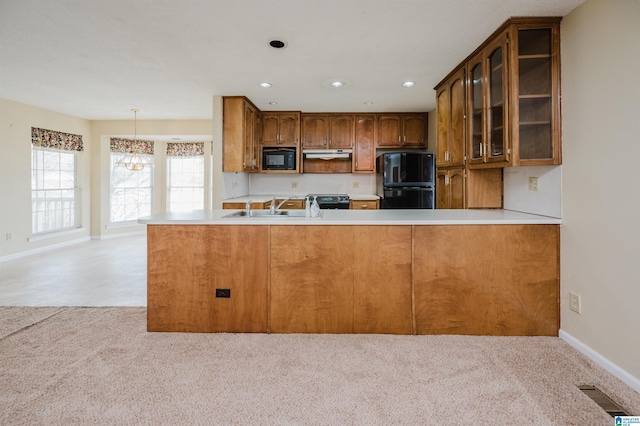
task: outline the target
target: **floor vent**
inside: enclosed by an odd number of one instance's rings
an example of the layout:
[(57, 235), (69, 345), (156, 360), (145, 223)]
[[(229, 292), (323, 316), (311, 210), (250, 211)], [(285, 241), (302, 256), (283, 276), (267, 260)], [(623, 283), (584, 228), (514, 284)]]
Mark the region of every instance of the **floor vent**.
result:
[(586, 386), (578, 386), (579, 389), (596, 403), (604, 410), (613, 417), (620, 416), (629, 416), (629, 414), (621, 407), (605, 394), (594, 386)]

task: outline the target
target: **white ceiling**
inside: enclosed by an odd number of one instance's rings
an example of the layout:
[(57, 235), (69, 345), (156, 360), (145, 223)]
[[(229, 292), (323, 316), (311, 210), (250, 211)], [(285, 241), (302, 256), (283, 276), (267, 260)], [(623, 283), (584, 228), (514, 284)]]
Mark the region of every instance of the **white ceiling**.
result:
[[(212, 95), (247, 95), (261, 110), (344, 111), (429, 111), (435, 107), (433, 86), (510, 16), (564, 16), (585, 0), (134, 0), (0, 0), (0, 97), (88, 119), (132, 119), (131, 108), (139, 108), (138, 119), (210, 119)], [(324, 87), (323, 82), (335, 78), (350, 80), (350, 87), (338, 89)], [(287, 41), (287, 48), (277, 50), (267, 44), (274, 39)], [(416, 81), (414, 88), (405, 88), (400, 85), (405, 80)], [(273, 84), (268, 90), (257, 86), (262, 80)]]

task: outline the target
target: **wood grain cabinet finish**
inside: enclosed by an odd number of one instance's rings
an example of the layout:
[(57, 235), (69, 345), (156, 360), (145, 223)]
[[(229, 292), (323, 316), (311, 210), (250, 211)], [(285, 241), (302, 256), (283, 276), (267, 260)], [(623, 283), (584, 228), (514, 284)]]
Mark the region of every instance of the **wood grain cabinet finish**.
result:
[(374, 210), (379, 208), (379, 200), (352, 200), (354, 199), (350, 200), (350, 209), (355, 210)]
[(455, 168), (453, 169), (437, 169), (436, 176), (436, 209), (461, 209), (465, 208), (465, 172), (464, 168)]
[(399, 114), (378, 114), (378, 135), (377, 146), (385, 148), (423, 148), (427, 146), (427, 113), (401, 113)]
[(329, 145), (329, 114), (310, 114), (304, 113), (300, 115), (302, 120), (301, 129), (301, 139), (302, 147), (304, 148), (327, 149)]
[(352, 172), (357, 173), (375, 173), (375, 158), (376, 152), (375, 147), (376, 125), (376, 116), (373, 114), (355, 114), (355, 139), (353, 155), (353, 168)]
[[(287, 333), (385, 333), (408, 334), (412, 333), (411, 308), (411, 226), (273, 226), (271, 232), (271, 332)], [(370, 247), (379, 247), (373, 252)]]
[(354, 136), (355, 122), (353, 114), (329, 114), (329, 143), (328, 145), (329, 149), (345, 149), (352, 148), (354, 144)]
[(300, 136), (300, 112), (294, 111), (290, 112), (262, 112), (262, 145), (271, 146), (275, 146), (279, 145), (289, 147), (299, 146)]
[(466, 81), (466, 69), (462, 67), (436, 88), (436, 114), (437, 118), (436, 141), (436, 167), (459, 167), (465, 165), (465, 141)]
[(223, 97), (223, 172), (257, 172), (259, 168), (259, 145), (261, 129), (261, 112), (247, 98), (239, 96)]
[(467, 226), (415, 226), (414, 234), (414, 265), (414, 287), (416, 334), (507, 335), (540, 335), (557, 336), (559, 327), (559, 225), (471, 225)]
[[(162, 225), (147, 225), (148, 246), (147, 331), (202, 332), (267, 332), (268, 311), (268, 226)], [(216, 289), (229, 289), (231, 298), (216, 298)]]

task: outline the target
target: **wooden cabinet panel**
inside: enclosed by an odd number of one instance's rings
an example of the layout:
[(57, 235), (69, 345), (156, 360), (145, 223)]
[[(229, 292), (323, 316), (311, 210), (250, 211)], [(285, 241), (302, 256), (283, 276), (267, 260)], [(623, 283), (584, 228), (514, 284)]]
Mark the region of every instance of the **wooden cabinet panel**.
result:
[(416, 226), (414, 230), (414, 286), (416, 334), (523, 335), (540, 335), (557, 336), (559, 328), (559, 225), (471, 225), (467, 226)]
[(436, 209), (461, 209), (465, 208), (465, 172), (463, 168), (447, 169), (442, 169), (438, 168), (436, 172)]
[(329, 116), (326, 114), (302, 114), (302, 127), (301, 131), (302, 145), (305, 148), (328, 148), (329, 128)]
[(259, 167), (259, 144), (261, 127), (260, 116), (260, 111), (244, 97), (234, 97), (223, 98), (223, 172), (257, 172)]
[(350, 209), (365, 210), (374, 210), (379, 208), (379, 200), (350, 200)]
[(412, 334), (411, 267), (411, 226), (359, 226), (355, 241), (354, 258), (355, 271), (354, 288), (354, 333), (379, 333)]
[[(148, 331), (231, 332), (267, 332), (268, 226), (160, 225), (148, 225), (148, 250), (147, 317)], [(215, 298), (217, 288), (230, 289), (231, 298)]]
[(397, 147), (402, 145), (402, 127), (401, 116), (398, 114), (380, 114), (378, 117), (378, 146), (383, 147)]
[[(271, 232), (271, 331), (287, 333), (293, 332), (316, 333), (411, 333), (411, 226), (273, 226)], [(378, 247), (374, 253), (371, 247)]]
[(286, 333), (351, 333), (353, 329), (353, 281), (354, 277), (353, 246), (355, 235), (353, 227), (330, 226), (301, 226), (271, 226), (271, 332)]
[(352, 148), (354, 139), (354, 115), (350, 114), (329, 114), (329, 149), (341, 149)]
[(437, 92), (436, 103), (437, 124), (436, 137), (436, 163), (438, 167), (464, 166), (465, 144), (465, 112), (466, 106), (465, 101), (466, 97), (465, 92), (465, 68), (461, 68), (446, 81), (436, 88)]
[(402, 114), (378, 114), (378, 138), (377, 145), (380, 147), (390, 148), (407, 147), (427, 147), (427, 114), (417, 114), (406, 113)]
[(427, 143), (427, 114), (405, 114), (402, 116), (403, 120), (403, 141), (402, 145), (405, 147), (426, 147)]
[(269, 146), (277, 145), (288, 146), (298, 146), (300, 135), (300, 112), (264, 112), (262, 115), (262, 145)]
[(359, 114), (355, 116), (355, 145), (353, 153), (353, 172), (367, 172), (371, 173), (375, 172), (375, 114)]

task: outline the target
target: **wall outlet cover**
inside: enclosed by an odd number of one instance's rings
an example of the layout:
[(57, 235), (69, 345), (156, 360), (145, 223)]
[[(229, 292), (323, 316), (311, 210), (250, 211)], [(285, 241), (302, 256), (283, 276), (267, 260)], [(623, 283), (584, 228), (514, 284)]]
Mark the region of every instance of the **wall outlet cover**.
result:
[(530, 191), (538, 191), (539, 187), (539, 184), (538, 177), (529, 177), (529, 182), (528, 186)]

